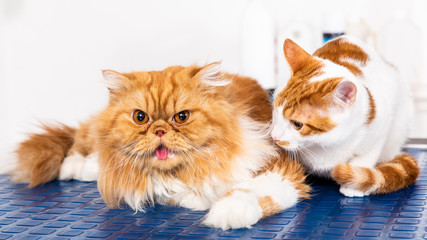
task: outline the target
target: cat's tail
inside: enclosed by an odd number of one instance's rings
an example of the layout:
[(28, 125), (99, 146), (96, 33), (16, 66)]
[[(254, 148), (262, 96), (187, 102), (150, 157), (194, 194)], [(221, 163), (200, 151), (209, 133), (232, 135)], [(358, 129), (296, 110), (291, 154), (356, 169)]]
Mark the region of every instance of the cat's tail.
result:
[(349, 164), (342, 164), (337, 166), (331, 173), (332, 178), (341, 185), (349, 186), (360, 191), (366, 193), (363, 195), (376, 194), (384, 194), (394, 192), (403, 188), (405, 188), (414, 183), (419, 175), (420, 170), (416, 160), (409, 154), (404, 153), (397, 156), (392, 160), (387, 162), (383, 162), (379, 164), (374, 168), (369, 168), (353, 166)]
[(43, 133), (39, 133), (31, 134), (28, 139), (20, 143), (16, 151), (17, 159), (17, 168), (11, 172), (14, 181), (25, 183), (29, 183), (29, 187), (31, 188), (50, 182), (58, 177), (62, 161), (65, 157), (72, 146), (74, 141), (74, 137), (76, 129), (63, 125), (59, 125), (52, 127), (44, 125), (42, 127), (44, 131)]

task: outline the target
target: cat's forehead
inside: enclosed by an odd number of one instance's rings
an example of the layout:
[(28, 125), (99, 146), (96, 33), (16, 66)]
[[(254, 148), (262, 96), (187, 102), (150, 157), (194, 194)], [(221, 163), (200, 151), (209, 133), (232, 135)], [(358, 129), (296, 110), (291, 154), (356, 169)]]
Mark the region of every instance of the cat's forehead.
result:
[(350, 79), (354, 78), (354, 74), (347, 68), (341, 65), (335, 63), (327, 59), (323, 59), (317, 58), (322, 63), (318, 68), (317, 73), (307, 78), (309, 83), (312, 83), (324, 81), (330, 79), (337, 78), (346, 79)]
[(286, 86), (276, 97), (274, 101), (275, 107), (283, 106), (287, 110), (294, 112), (304, 104), (307, 103), (324, 108), (328, 105), (324, 98), (327, 95), (333, 92), (340, 82), (348, 76), (348, 71), (339, 66), (329, 61), (315, 58), (316, 62), (315, 64), (308, 65), (305, 69), (292, 75)]
[(190, 81), (191, 76), (175, 71), (160, 71), (158, 72), (137, 72), (127, 76), (133, 83), (133, 87), (124, 94), (119, 102), (126, 108), (139, 109), (149, 114), (150, 116), (158, 118), (169, 117), (177, 112), (185, 110), (190, 110), (199, 104), (201, 97), (196, 87), (191, 87)]
[(138, 87), (147, 87), (156, 86), (158, 87), (163, 86), (165, 87), (179, 83), (184, 83), (190, 77), (186, 71), (183, 71), (183, 67), (176, 66), (174, 67), (170, 67), (160, 71), (138, 72), (134, 72), (123, 74), (125, 76), (135, 85)]

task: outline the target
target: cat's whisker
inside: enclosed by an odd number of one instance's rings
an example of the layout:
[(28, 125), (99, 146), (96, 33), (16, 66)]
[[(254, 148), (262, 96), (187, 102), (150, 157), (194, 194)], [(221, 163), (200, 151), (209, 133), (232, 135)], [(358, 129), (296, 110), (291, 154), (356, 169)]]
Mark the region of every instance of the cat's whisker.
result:
[[(117, 161), (119, 156), (119, 152), (116, 152), (114, 155), (114, 159), (111, 159), (111, 158), (107, 161), (112, 162), (113, 162), (112, 167), (103, 170), (105, 171), (102, 173), (100, 178), (105, 178), (112, 174), (115, 171), (123, 164), (124, 164), (123, 161), (118, 161)], [(119, 164), (117, 164), (117, 162), (121, 163)]]
[[(211, 152), (204, 152), (200, 150), (196, 147), (190, 144), (189, 144), (192, 150), (196, 151), (198, 153), (203, 156), (201, 159), (207, 162), (217, 164), (214, 162), (210, 161), (211, 157)], [(208, 155), (205, 154), (210, 154)]]
[(314, 152), (307, 148), (303, 146), (301, 146), (301, 151), (299, 152), (303, 154), (305, 158), (310, 158), (314, 160), (317, 160), (318, 158)]
[[(183, 151), (183, 155), (185, 159), (189, 164), (186, 164), (187, 172), (192, 172), (199, 178), (198, 172), (196, 168), (199, 167), (195, 163), (194, 157), (191, 155), (189, 155), (193, 153), (189, 152), (185, 151), (184, 153)], [(190, 169), (190, 166), (192, 168)], [(191, 170), (192, 170), (193, 171), (189, 171)]]
[(322, 149), (329, 155), (330, 154), (327, 150), (323, 145), (321, 145)]
[[(136, 150), (135, 148), (134, 148), (137, 143), (138, 142), (134, 142), (122, 148), (122, 151), (117, 151), (114, 155), (114, 159), (110, 159), (109, 161), (113, 161), (113, 165), (110, 169), (105, 169), (105, 174), (102, 175), (103, 178), (107, 177), (119, 169), (121, 174), (125, 169), (126, 168), (122, 168), (127, 165), (132, 159), (132, 155), (134, 155)], [(123, 155), (126, 157), (119, 160), (118, 159), (119, 157), (123, 157)], [(131, 154), (122, 154), (124, 153), (128, 153), (130, 152)]]

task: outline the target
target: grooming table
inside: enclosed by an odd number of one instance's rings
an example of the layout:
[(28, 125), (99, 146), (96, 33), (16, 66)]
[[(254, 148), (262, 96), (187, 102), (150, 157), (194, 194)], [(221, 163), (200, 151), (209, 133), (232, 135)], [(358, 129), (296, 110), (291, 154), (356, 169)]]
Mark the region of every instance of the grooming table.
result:
[(135, 213), (132, 209), (112, 210), (107, 208), (97, 190), (95, 182), (90, 183), (75, 181), (56, 181), (34, 189), (27, 189), (24, 184), (12, 184), (7, 176), (0, 176), (0, 239), (202, 239), (206, 238), (213, 239), (350, 239), (420, 239), (427, 238), (427, 213), (425, 208), (427, 200), (427, 170), (424, 166), (427, 161), (427, 150), (405, 149), (417, 158), (422, 168), (422, 173), (416, 184), (408, 188), (389, 195), (349, 198), (341, 195), (336, 184), (326, 180), (312, 179), (313, 192), (312, 199), (300, 202), (296, 206), (281, 213), (262, 220), (251, 229), (241, 229), (224, 231), (201, 225), (206, 211), (194, 211), (177, 207), (157, 205), (148, 209), (145, 213), (141, 212)]

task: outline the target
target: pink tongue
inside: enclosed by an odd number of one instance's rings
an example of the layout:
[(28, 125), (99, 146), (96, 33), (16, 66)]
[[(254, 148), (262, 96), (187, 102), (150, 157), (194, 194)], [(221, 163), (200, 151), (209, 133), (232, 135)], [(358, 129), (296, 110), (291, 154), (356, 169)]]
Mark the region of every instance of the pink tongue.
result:
[(168, 150), (164, 145), (160, 145), (156, 150), (156, 154), (157, 158), (162, 160), (166, 159), (168, 154)]

